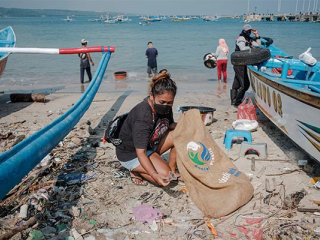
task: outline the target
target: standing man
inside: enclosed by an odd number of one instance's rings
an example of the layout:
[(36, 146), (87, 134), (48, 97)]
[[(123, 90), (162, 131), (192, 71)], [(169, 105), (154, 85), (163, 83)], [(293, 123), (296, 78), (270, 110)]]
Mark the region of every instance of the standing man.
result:
[(148, 76), (149, 79), (152, 72), (153, 78), (156, 75), (157, 71), (157, 62), (156, 58), (158, 57), (158, 53), (157, 49), (153, 47), (153, 43), (152, 42), (148, 42), (148, 49), (146, 51), (146, 58), (148, 58), (148, 66), (147, 70)]
[[(79, 53), (78, 56), (79, 56), (81, 60), (80, 61), (80, 81), (82, 85), (84, 82), (84, 71), (86, 70), (89, 79), (89, 83), (92, 79), (91, 69), (90, 65), (89, 61), (90, 61), (92, 66), (94, 66), (94, 64), (91, 57), (89, 53)], [(82, 48), (84, 48), (86, 47), (88, 42), (86, 39), (83, 39), (81, 40)]]
[[(232, 87), (230, 91), (231, 99), (231, 105), (237, 106), (240, 105), (244, 96), (246, 91), (249, 89), (250, 85), (249, 76), (248, 78), (247, 70), (247, 66), (245, 65), (243, 66), (233, 66), (235, 74), (234, 81)], [(252, 48), (260, 47), (261, 45), (261, 41), (257, 29), (252, 29), (252, 28), (249, 24), (245, 24), (242, 31), (236, 40), (236, 47), (235, 51), (239, 51), (248, 50)], [(252, 37), (251, 38), (251, 34), (252, 33), (256, 36)]]

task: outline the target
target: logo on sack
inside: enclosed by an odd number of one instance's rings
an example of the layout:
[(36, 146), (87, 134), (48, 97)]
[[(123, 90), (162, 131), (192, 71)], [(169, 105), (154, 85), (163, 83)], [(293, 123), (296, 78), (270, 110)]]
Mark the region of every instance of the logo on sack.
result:
[(231, 169), (230, 167), (228, 172), (223, 172), (222, 174), (222, 178), (218, 179), (219, 181), (219, 183), (226, 183), (232, 175), (236, 177), (237, 177), (242, 173), (236, 169), (232, 168)]
[(213, 165), (214, 159), (214, 155), (212, 150), (211, 149), (211, 148), (208, 149), (205, 145), (200, 142), (198, 144), (192, 141), (187, 144), (187, 147), (188, 155), (191, 161), (195, 163), (195, 167), (199, 168), (200, 170), (207, 171), (211, 168), (207, 167), (200, 167), (206, 164), (211, 160), (210, 165)]

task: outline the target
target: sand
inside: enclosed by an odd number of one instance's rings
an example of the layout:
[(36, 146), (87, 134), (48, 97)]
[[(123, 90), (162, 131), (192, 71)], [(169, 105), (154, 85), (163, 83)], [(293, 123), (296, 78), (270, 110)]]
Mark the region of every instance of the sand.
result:
[[(217, 219), (210, 219), (195, 206), (185, 189), (183, 182), (175, 182), (164, 188), (152, 185), (144, 186), (135, 186), (116, 158), (114, 145), (101, 143), (101, 138), (108, 122), (117, 115), (127, 112), (144, 98), (148, 93), (147, 79), (138, 82), (114, 81), (104, 81), (89, 109), (73, 130), (50, 154), (52, 159), (48, 162), (49, 170), (39, 177), (34, 186), (50, 181), (55, 177), (67, 172), (94, 174), (96, 179), (73, 185), (60, 185), (50, 184), (42, 187), (47, 195), (44, 205), (38, 204), (37, 209), (30, 207), (28, 218), (39, 212), (43, 213), (37, 224), (15, 235), (14, 239), (26, 239), (31, 231), (40, 230), (49, 239), (64, 239), (69, 236), (74, 236), (76, 230), (83, 238), (92, 239), (184, 239), (198, 239), (197, 234), (210, 234), (204, 221), (210, 221), (222, 239), (260, 239), (285, 239), (303, 239), (312, 233), (320, 224), (319, 216), (312, 213), (300, 213), (297, 208), (315, 208), (319, 206), (309, 200), (320, 201), (320, 192), (310, 182), (310, 178), (320, 175), (318, 166), (311, 161), (305, 169), (298, 167), (297, 160), (309, 158), (298, 148), (257, 109), (259, 127), (252, 135), (254, 143), (267, 143), (270, 161), (256, 161), (254, 172), (251, 168), (251, 155), (239, 158), (240, 140), (233, 144), (231, 150), (226, 150), (223, 143), (225, 131), (232, 128), (232, 122), (236, 119), (237, 109), (231, 106), (229, 93), (232, 80), (226, 85), (211, 81), (204, 80), (194, 83), (176, 79), (179, 91), (174, 104), (174, 118), (177, 122), (181, 114), (178, 110), (179, 106), (196, 105), (216, 108), (214, 115), (215, 121), (207, 128), (218, 145), (236, 165), (238, 169), (252, 177), (251, 182), (255, 189), (254, 196), (247, 204), (228, 216)], [(22, 135), (29, 136), (54, 120), (69, 109), (79, 98), (83, 90), (79, 84), (64, 86), (37, 86), (23, 87), (24, 91), (34, 92), (47, 91), (47, 103), (7, 103), (9, 94), (19, 90), (19, 86), (0, 86), (4, 90), (4, 94), (0, 94), (0, 134), (12, 132), (16, 137)], [(0, 202), (0, 238), (22, 220), (19, 216), (19, 205), (27, 203), (31, 197), (37, 195), (38, 190), (29, 189), (28, 193), (21, 194), (18, 198), (9, 198)], [(152, 224), (138, 222), (133, 216), (132, 208), (146, 204), (161, 211), (165, 217)], [(0, 140), (0, 153), (9, 149), (15, 140)], [(267, 178), (271, 185), (275, 182), (275, 190), (267, 192), (264, 184)], [(43, 166), (32, 170), (29, 177), (43, 169)], [(66, 203), (89, 203), (78, 205), (60, 207)], [(115, 175), (120, 171), (124, 174), (120, 179)], [(265, 171), (259, 177), (258, 172), (265, 167)], [(297, 170), (283, 175), (285, 170)], [(268, 174), (283, 174), (277, 176), (267, 176)], [(203, 231), (194, 232), (198, 229)]]

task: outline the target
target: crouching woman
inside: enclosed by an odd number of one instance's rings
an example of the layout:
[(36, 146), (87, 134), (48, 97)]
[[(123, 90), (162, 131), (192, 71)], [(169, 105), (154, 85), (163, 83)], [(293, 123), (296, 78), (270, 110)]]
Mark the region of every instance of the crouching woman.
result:
[[(148, 97), (146, 98), (132, 109), (121, 128), (119, 138), (123, 141), (120, 145), (116, 147), (116, 154), (122, 166), (129, 170), (133, 182), (137, 185), (147, 185), (147, 181), (163, 186), (167, 186), (170, 182), (166, 180), (170, 171), (176, 173), (176, 150), (174, 147), (172, 139), (172, 131), (176, 125), (174, 122), (172, 108), (177, 90), (176, 83), (170, 78), (170, 74), (165, 72), (155, 76), (150, 84), (151, 91)], [(160, 155), (171, 148), (168, 164)]]

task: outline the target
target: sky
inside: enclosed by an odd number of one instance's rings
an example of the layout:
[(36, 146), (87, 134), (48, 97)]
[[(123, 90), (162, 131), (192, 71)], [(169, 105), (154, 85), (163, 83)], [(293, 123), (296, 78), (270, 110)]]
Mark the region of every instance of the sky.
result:
[(215, 15), (232, 15), (236, 14), (241, 15), (248, 12), (248, 4), (250, 13), (255, 11), (258, 13), (273, 13), (275, 14), (279, 12), (284, 13), (296, 13), (296, 5), (298, 2), (298, 12), (303, 11), (305, 12), (309, 10), (320, 9), (320, 0), (0, 0), (0, 7), (13, 8), (46, 9), (84, 10), (102, 12), (117, 12), (139, 14), (144, 14), (155, 15), (159, 14), (172, 15), (198, 15), (202, 14)]

